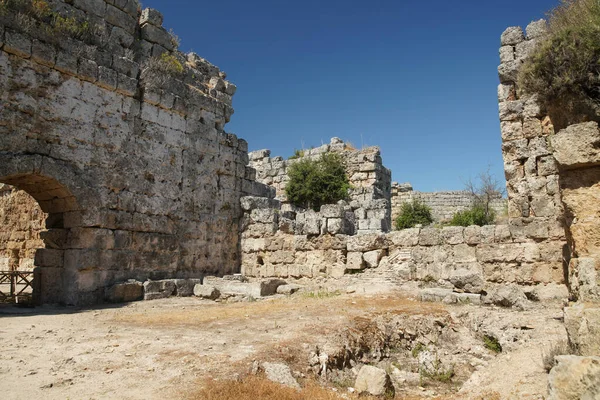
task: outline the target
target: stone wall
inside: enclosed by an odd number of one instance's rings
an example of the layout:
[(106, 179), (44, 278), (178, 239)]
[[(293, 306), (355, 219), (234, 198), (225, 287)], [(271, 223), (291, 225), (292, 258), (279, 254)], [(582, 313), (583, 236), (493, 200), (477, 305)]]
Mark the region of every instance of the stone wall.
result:
[(40, 208), (37, 202), (25, 192), (17, 190), (11, 186), (0, 184), (0, 271), (19, 270), (24, 271), (33, 270), (36, 249), (44, 247), (44, 243), (40, 238), (40, 233), (43, 229), (47, 215)]
[(401, 280), (415, 280), (432, 282), (479, 294), (489, 284), (512, 283), (527, 285), (554, 283), (564, 283), (562, 248), (555, 246), (556, 241), (561, 239), (560, 235), (534, 239), (533, 227), (509, 225), (433, 228), (417, 228), (387, 233), (378, 233), (352, 236), (335, 229), (327, 230), (333, 220), (335, 227), (339, 226), (338, 220), (344, 210), (343, 206), (329, 206), (320, 213), (321, 229), (289, 229), (295, 224), (277, 212), (279, 205), (276, 201), (251, 197), (242, 198), (242, 206), (246, 212), (242, 246), (242, 271), (246, 276), (265, 277), (338, 277), (365, 269), (380, 267), (391, 271), (392, 277)]
[(253, 170), (248, 167), (247, 142), (223, 131), (233, 112), (231, 100), (236, 88), (218, 68), (193, 53), (183, 54), (177, 51), (176, 42), (162, 26), (162, 15), (154, 10), (141, 10), (137, 0), (111, 1), (48, 1), (54, 13), (72, 19), (72, 26), (84, 29), (82, 34), (53, 25), (54, 18), (33, 19), (29, 14), (7, 12), (0, 18), (0, 181), (28, 192), (48, 215), (42, 239), (47, 247), (36, 252), (35, 263), (41, 270), (42, 301), (75, 304), (94, 303), (102, 300), (106, 286), (129, 279), (195, 278), (207, 273), (220, 274), (238, 272), (240, 264), (239, 249), (240, 197), (244, 194), (271, 195), (270, 189), (252, 180)]
[(275, 188), (276, 198), (284, 204), (283, 210), (294, 212), (295, 208), (288, 204), (285, 192), (285, 187), (288, 181), (287, 168), (298, 160), (306, 158), (315, 159), (328, 152), (335, 152), (342, 156), (346, 166), (346, 171), (351, 187), (348, 202), (355, 214), (355, 229), (358, 234), (372, 232), (387, 231), (391, 229), (390, 205), (391, 181), (391, 171), (383, 166), (379, 148), (374, 146), (363, 149), (355, 149), (348, 145), (338, 138), (332, 138), (330, 143), (311, 149), (302, 151), (299, 158), (285, 160), (281, 157), (270, 157), (270, 150), (260, 150), (249, 153), (250, 164), (256, 171), (256, 181)]
[[(528, 285), (566, 282), (570, 254), (565, 231), (563, 206), (559, 184), (559, 168), (548, 139), (553, 129), (536, 97), (517, 98), (515, 79), (518, 69), (540, 36), (544, 34), (545, 23), (538, 21), (527, 27), (527, 38), (520, 28), (510, 28), (502, 34), (501, 63), (499, 74), (501, 82), (498, 91), (503, 153), (508, 196), (508, 224), (478, 227), (417, 228), (384, 234), (380, 232), (358, 236), (340, 229), (352, 216), (352, 208), (342, 204), (312, 215), (309, 230), (300, 224), (307, 219), (286, 213), (278, 203), (267, 199), (246, 198), (241, 202), (245, 213), (242, 237), (242, 272), (249, 276), (314, 277), (318, 276), (339, 277), (346, 273), (369, 268), (382, 267), (393, 272), (399, 279), (429, 281), (476, 293), (484, 291), (486, 285), (505, 283)], [(449, 217), (451, 207), (469, 207), (472, 201), (461, 192), (446, 196), (417, 194), (422, 198), (438, 207), (437, 218)], [(414, 198), (418, 195), (406, 186), (394, 186), (395, 207), (405, 198)], [(280, 172), (271, 177), (283, 175), (282, 160), (278, 158)], [(330, 220), (335, 228), (329, 230)], [(435, 198), (443, 197), (436, 205)]]
[[(399, 184), (395, 182), (392, 184), (391, 199), (392, 209), (391, 213), (392, 217), (392, 224), (400, 213), (403, 204), (417, 200), (425, 204), (431, 208), (432, 216), (435, 222), (445, 222), (451, 220), (454, 214), (459, 211), (463, 211), (468, 209), (472, 206), (474, 198), (469, 192), (463, 191), (454, 191), (424, 192), (414, 191), (410, 183)], [(490, 205), (498, 217), (503, 217), (506, 213), (507, 204), (506, 199), (497, 199), (492, 201)]]

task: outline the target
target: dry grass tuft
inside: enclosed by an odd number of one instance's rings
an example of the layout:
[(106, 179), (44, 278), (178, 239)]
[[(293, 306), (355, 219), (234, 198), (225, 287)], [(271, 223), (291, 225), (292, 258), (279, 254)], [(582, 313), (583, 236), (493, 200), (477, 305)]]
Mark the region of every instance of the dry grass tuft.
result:
[(202, 387), (196, 392), (189, 395), (187, 400), (263, 400), (303, 400), (307, 399), (318, 400), (337, 400), (345, 398), (335, 392), (317, 385), (316, 383), (310, 382), (306, 387), (299, 391), (270, 381), (263, 377), (257, 376), (250, 376), (240, 381), (228, 381), (224, 380), (220, 381), (211, 380), (203, 382)]

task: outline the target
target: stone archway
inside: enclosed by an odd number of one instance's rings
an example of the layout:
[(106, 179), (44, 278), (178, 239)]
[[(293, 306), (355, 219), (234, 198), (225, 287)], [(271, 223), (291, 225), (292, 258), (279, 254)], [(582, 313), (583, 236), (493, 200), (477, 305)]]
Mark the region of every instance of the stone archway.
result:
[[(39, 174), (28, 173), (0, 177), (0, 182), (14, 187), (27, 193), (37, 202), (43, 213), (47, 215), (45, 225), (39, 233), (44, 245), (36, 250), (34, 262), (36, 274), (36, 281), (34, 287), (34, 299), (39, 303), (67, 303), (68, 301), (65, 291), (65, 259), (64, 254), (68, 244), (69, 234), (70, 229), (65, 226), (65, 214), (71, 212), (79, 210), (77, 200), (66, 187), (53, 178)], [(20, 195), (22, 201), (26, 198)], [(31, 207), (31, 203), (24, 206)]]

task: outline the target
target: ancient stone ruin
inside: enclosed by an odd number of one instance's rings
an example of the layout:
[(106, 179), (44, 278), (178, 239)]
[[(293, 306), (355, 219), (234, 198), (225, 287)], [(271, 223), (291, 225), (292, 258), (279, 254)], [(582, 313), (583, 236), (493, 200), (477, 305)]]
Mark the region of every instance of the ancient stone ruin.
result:
[(40, 235), (45, 245), (35, 254), (35, 264), (39, 269), (41, 302), (46, 303), (86, 304), (103, 301), (105, 287), (131, 279), (198, 278), (207, 273), (220, 274), (237, 272), (239, 265), (239, 225), (241, 214), (239, 198), (244, 195), (269, 195), (270, 189), (249, 178), (247, 143), (222, 130), (232, 115), (231, 98), (236, 89), (219, 69), (195, 54), (183, 54), (177, 51), (175, 39), (162, 27), (162, 15), (154, 10), (141, 11), (138, 1), (54, 1), (50, 3), (54, 13), (70, 21), (72, 29), (66, 31), (35, 15), (4, 14), (0, 24), (0, 181), (31, 194), (46, 215), (46, 230)]
[[(76, 21), (88, 20), (96, 35), (71, 35), (32, 15), (28, 25), (3, 16), (0, 62), (2, 97), (0, 181), (5, 184), (1, 197), (5, 226), (0, 242), (2, 268), (38, 268), (40, 302), (76, 304), (100, 302), (115, 284), (173, 279), (201, 280), (203, 276), (241, 273), (250, 277), (337, 277), (367, 268), (382, 267), (393, 280), (437, 281), (446, 289), (479, 295), (487, 285), (515, 284), (537, 286), (571, 284), (572, 296), (579, 296), (578, 288), (586, 286), (585, 293), (595, 293), (588, 278), (579, 278), (578, 272), (594, 262), (593, 239), (588, 233), (594, 219), (576, 217), (584, 212), (576, 200), (593, 190), (594, 154), (565, 145), (562, 137), (582, 136), (581, 143), (593, 142), (594, 124), (570, 128), (553, 136), (553, 146), (548, 145), (553, 126), (535, 97), (518, 99), (514, 88), (517, 69), (543, 31), (541, 22), (530, 26), (526, 36), (518, 29), (510, 29), (502, 37), (499, 97), (503, 148), (508, 194), (508, 223), (483, 227), (422, 228), (393, 232), (391, 221), (401, 203), (416, 197), (432, 204), (437, 218), (442, 220), (471, 201), (463, 192), (427, 194), (415, 192), (406, 185), (391, 185), (391, 172), (384, 167), (378, 148), (355, 149), (335, 137), (330, 143), (304, 152), (301, 156), (315, 158), (328, 151), (343, 155), (352, 187), (349, 200), (322, 207), (319, 212), (299, 209), (287, 203), (284, 190), (290, 160), (270, 156), (268, 149), (247, 153), (247, 142), (223, 131), (232, 114), (231, 97), (237, 88), (225, 80), (225, 73), (195, 54), (180, 54), (173, 36), (162, 27), (162, 16), (156, 10), (140, 10), (137, 2), (55, 2), (52, 11)], [(41, 207), (37, 211), (23, 193), (28, 193)], [(36, 210), (16, 218), (19, 209)]]

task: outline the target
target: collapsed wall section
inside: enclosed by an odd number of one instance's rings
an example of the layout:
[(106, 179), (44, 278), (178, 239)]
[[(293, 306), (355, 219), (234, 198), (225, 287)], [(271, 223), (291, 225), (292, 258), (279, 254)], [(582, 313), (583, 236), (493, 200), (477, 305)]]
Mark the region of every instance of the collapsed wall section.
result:
[(3, 2), (0, 17), (0, 147), (0, 181), (24, 190), (34, 197), (48, 217), (43, 249), (36, 253), (36, 264), (41, 270), (42, 301), (73, 304), (94, 303), (102, 300), (105, 286), (130, 279), (194, 278), (206, 273), (221, 274), (239, 271), (239, 225), (241, 214), (239, 199), (243, 194), (271, 195), (269, 188), (250, 179), (246, 142), (223, 130), (233, 112), (231, 101), (235, 88), (218, 68), (193, 53), (183, 54), (176, 50), (177, 40), (162, 27), (162, 15), (154, 10), (141, 10), (138, 1), (43, 1)]
[(374, 146), (362, 149), (356, 149), (337, 138), (332, 138), (330, 143), (316, 148), (300, 151), (297, 157), (285, 160), (281, 157), (270, 157), (270, 150), (257, 150), (249, 153), (250, 166), (256, 170), (256, 180), (275, 189), (276, 199), (282, 202), (284, 211), (296, 212), (300, 210), (288, 203), (285, 188), (289, 180), (287, 171), (290, 165), (302, 159), (317, 159), (327, 152), (334, 152), (342, 156), (351, 188), (347, 204), (356, 215), (352, 220), (355, 227), (354, 232), (361, 234), (371, 232), (387, 231), (391, 229), (390, 206), (391, 180), (391, 171), (383, 166), (379, 148)]

